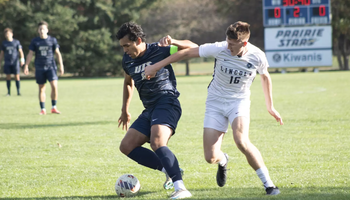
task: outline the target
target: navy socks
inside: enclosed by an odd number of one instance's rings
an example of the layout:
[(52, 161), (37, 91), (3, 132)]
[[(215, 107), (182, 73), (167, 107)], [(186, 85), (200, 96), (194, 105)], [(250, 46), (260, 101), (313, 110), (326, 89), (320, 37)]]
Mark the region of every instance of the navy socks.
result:
[(57, 100), (51, 100), (52, 104), (52, 108), (56, 106), (57, 102)]
[(164, 146), (159, 148), (154, 152), (146, 148), (142, 147), (137, 147), (128, 154), (127, 156), (138, 163), (139, 164), (150, 168), (156, 170), (162, 171), (163, 166), (164, 167), (168, 175), (172, 178), (173, 182), (177, 181), (178, 180), (182, 180), (182, 178), (179, 166), (178, 160), (168, 147)]
[(161, 171), (163, 167), (163, 166), (160, 160), (156, 154), (152, 151), (146, 148), (142, 147), (137, 147), (131, 151), (127, 156), (138, 163), (139, 164), (148, 167), (152, 169)]
[(20, 95), (20, 81), (16, 81), (17, 94)]
[[(8, 88), (8, 93), (10, 96), (11, 92), (11, 80), (6, 80), (7, 90)], [(16, 81), (17, 94), (20, 95), (20, 81)]]
[(45, 102), (40, 102), (40, 107), (41, 109), (45, 109)]
[(167, 172), (169, 176), (170, 177), (171, 177), (173, 182), (175, 182), (178, 180), (182, 180), (182, 178), (178, 162), (177, 158), (175, 156), (167, 146), (163, 146), (163, 147), (158, 148), (155, 152), (159, 158), (163, 166)]
[(7, 87), (8, 91), (9, 96), (10, 94), (11, 80), (6, 80)]

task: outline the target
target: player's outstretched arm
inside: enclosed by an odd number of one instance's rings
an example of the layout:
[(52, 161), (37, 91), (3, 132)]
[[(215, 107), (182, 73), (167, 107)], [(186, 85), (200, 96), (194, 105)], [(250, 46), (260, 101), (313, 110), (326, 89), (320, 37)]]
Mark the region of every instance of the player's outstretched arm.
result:
[(275, 109), (273, 105), (272, 92), (272, 83), (271, 78), (268, 72), (264, 73), (266, 74), (261, 74), (261, 81), (265, 98), (265, 101), (268, 112), (276, 119), (276, 121), (280, 123), (280, 125), (283, 125), (283, 121), (281, 115)]
[(30, 50), (29, 51), (27, 55), (26, 61), (24, 67), (24, 74), (27, 75), (28, 75), (29, 71), (28, 66), (30, 63), (34, 53), (34, 51)]
[(64, 68), (62, 56), (60, 52), (59, 48), (56, 48), (55, 53), (57, 57), (60, 67), (60, 72), (62, 76), (64, 73)]
[(159, 40), (159, 46), (165, 46), (174, 45), (178, 47), (178, 51), (179, 50), (190, 48), (194, 48), (199, 46), (198, 45), (189, 40), (178, 40), (174, 39), (169, 35), (167, 35)]
[(181, 60), (190, 58), (199, 57), (199, 47), (193, 47), (195, 48), (190, 48), (179, 51), (177, 53), (173, 54), (159, 62), (154, 64), (154, 65), (147, 66), (145, 69), (145, 75), (146, 79), (150, 80), (151, 78), (155, 77), (156, 73), (162, 68), (172, 63), (177, 62)]
[(129, 108), (133, 93), (134, 87), (134, 82), (133, 80), (128, 74), (124, 73), (124, 77), (123, 96), (123, 102), (121, 115), (119, 119), (118, 120), (118, 126), (119, 128), (121, 124), (122, 126), (122, 130), (128, 130), (130, 121), (131, 119), (131, 115), (129, 112)]

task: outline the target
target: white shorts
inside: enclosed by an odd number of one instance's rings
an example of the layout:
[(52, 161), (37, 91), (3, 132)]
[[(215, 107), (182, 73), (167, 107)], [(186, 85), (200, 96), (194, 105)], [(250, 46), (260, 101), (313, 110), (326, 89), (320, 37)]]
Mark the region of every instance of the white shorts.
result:
[(228, 123), (232, 124), (235, 118), (239, 116), (245, 116), (250, 117), (250, 106), (251, 102), (250, 99), (231, 99), (223, 98), (211, 95), (208, 95), (206, 102), (206, 108), (204, 122), (204, 128), (210, 128), (219, 131), (223, 132), (227, 132), (228, 128)]

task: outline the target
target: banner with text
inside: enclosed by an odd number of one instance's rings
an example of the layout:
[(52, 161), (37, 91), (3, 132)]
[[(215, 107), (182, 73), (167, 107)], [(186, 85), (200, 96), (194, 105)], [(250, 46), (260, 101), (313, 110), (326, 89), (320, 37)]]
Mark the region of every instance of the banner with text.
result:
[(310, 27), (287, 27), (269, 28), (265, 28), (265, 50), (270, 67), (282, 68), (285, 67), (311, 67), (332, 66), (332, 30), (331, 26), (312, 26)]

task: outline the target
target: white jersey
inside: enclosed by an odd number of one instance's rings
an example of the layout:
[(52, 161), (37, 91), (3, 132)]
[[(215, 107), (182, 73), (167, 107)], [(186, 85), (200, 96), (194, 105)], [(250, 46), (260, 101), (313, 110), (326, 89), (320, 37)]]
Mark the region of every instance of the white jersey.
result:
[(213, 95), (225, 98), (250, 98), (250, 87), (256, 75), (257, 70), (259, 74), (263, 74), (267, 72), (268, 64), (267, 59), (265, 53), (255, 46), (249, 43), (247, 45), (247, 52), (242, 57), (236, 56), (232, 56), (226, 41), (221, 42), (211, 43), (200, 45), (199, 50), (199, 57), (215, 57), (215, 62), (213, 78), (208, 88), (208, 95)]

